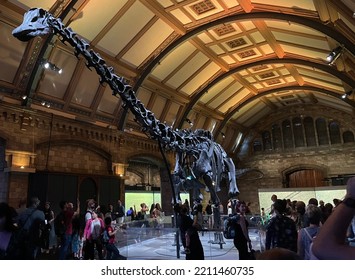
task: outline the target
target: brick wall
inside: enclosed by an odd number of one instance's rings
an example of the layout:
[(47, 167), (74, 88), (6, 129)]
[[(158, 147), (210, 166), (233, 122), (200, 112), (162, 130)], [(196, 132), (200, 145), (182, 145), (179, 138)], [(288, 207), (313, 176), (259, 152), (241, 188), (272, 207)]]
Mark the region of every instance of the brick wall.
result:
[(17, 208), (18, 204), (21, 199), (27, 199), (28, 181), (28, 174), (26, 173), (11, 172), (9, 175), (8, 185), (9, 187), (8, 198), (8, 202), (12, 207)]
[(330, 145), (326, 145), (315, 147), (307, 147), (288, 149), (277, 151), (273, 151), (253, 152), (253, 140), (261, 137), (261, 133), (264, 129), (271, 131), (271, 125), (275, 123), (279, 123), (286, 118), (291, 119), (298, 116), (311, 116), (314, 120), (318, 117), (322, 117), (328, 120), (334, 120), (339, 123), (341, 132), (348, 130), (355, 132), (355, 124), (353, 115), (319, 105), (315, 104), (311, 106), (296, 106), (291, 108), (286, 108), (268, 116), (250, 130), (246, 136), (244, 144), (235, 159), (237, 168), (254, 168), (262, 171), (263, 175), (262, 179), (252, 180), (252, 173), (237, 180), (240, 193), (240, 199), (252, 202), (252, 211), (259, 214), (258, 189), (277, 188), (283, 188), (285, 179), (283, 176), (285, 171), (300, 167), (309, 167), (319, 169), (323, 171), (325, 177), (337, 176), (344, 174), (355, 174), (355, 143), (351, 143)]
[[(128, 163), (130, 158), (142, 155), (161, 158), (157, 142), (144, 137), (134, 136), (118, 131), (91, 125), (57, 116), (52, 116), (43, 112), (25, 112), (20, 108), (0, 104), (0, 137), (6, 140), (6, 150), (22, 151), (32, 153), (36, 155), (33, 162), (32, 167), (39, 171), (57, 172), (77, 174), (89, 174), (106, 176), (112, 173), (112, 162), (121, 163)], [(13, 172), (7, 173), (0, 171), (0, 200), (9, 202), (12, 206), (17, 207), (18, 201), (27, 195), (28, 181), (28, 173)], [(168, 153), (168, 159), (173, 162), (172, 153)], [(25, 126), (22, 120), (25, 113), (27, 117)], [(122, 195), (124, 189), (122, 184)]]
[[(30, 152), (36, 154), (33, 164), (37, 171), (46, 169), (50, 172), (58, 172), (80, 174), (108, 175), (111, 171), (111, 162), (128, 163), (129, 159), (139, 155), (161, 159), (159, 148), (156, 141), (118, 131), (91, 125), (57, 116), (53, 117), (52, 133), (50, 140), (51, 121), (52, 115), (44, 113), (24, 111), (20, 108), (13, 107), (0, 104), (0, 137), (6, 139), (6, 149)], [(279, 152), (262, 152), (258, 154), (254, 154), (247, 150), (244, 154), (240, 152), (235, 160), (237, 168), (256, 168), (263, 172), (263, 178), (256, 180), (237, 180), (240, 193), (240, 199), (252, 202), (252, 209), (255, 213), (259, 213), (258, 194), (258, 188), (283, 188), (283, 171), (296, 166), (309, 165), (316, 166), (326, 171), (328, 176), (355, 172), (355, 143), (350, 143), (313, 148), (300, 148)], [(19, 200), (27, 194), (28, 180), (28, 173), (4, 173), (0, 171), (0, 200), (8, 199), (12, 206), (16, 207)], [(328, 110), (321, 110), (321, 107), (313, 106), (310, 110), (314, 117), (320, 113), (336, 117), (341, 124), (346, 123), (354, 130), (354, 125), (349, 116)], [(297, 114), (286, 109), (283, 115), (279, 112), (275, 115), (265, 119), (258, 127), (253, 128), (250, 135), (257, 134), (265, 127), (273, 123), (273, 120), (279, 120), (291, 113)], [(162, 184), (162, 188), (167, 189), (162, 193), (164, 210), (170, 209), (171, 193), (170, 183), (166, 179)], [(218, 194), (225, 208), (228, 197), (226, 187)], [(174, 166), (175, 161), (173, 153), (166, 153), (171, 166)], [(22, 121), (24, 113), (31, 116), (25, 126)], [(301, 108), (302, 113), (306, 114), (305, 110)], [(253, 138), (248, 136), (251, 142)]]
[(0, 171), (0, 202), (7, 201), (8, 195), (8, 174), (3, 172), (4, 171)]
[(258, 195), (258, 189), (277, 188), (283, 188), (283, 171), (295, 167), (309, 166), (318, 167), (326, 172), (325, 177), (335, 176), (343, 174), (355, 174), (355, 148), (353, 143), (350, 145), (340, 145), (337, 147), (331, 147), (317, 148), (316, 150), (302, 149), (293, 152), (273, 153), (265, 153), (252, 156), (250, 158), (243, 161), (243, 166), (246, 167), (259, 169), (264, 174), (261, 179), (253, 180), (247, 176), (237, 181), (240, 192), (240, 199), (243, 200), (252, 202), (252, 211), (255, 213), (259, 213)]

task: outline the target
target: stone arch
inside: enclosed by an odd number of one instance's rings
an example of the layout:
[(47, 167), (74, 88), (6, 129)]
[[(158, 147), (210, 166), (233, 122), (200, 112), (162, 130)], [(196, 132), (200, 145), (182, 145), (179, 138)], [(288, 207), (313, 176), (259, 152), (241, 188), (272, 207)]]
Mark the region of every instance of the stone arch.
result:
[(324, 178), (328, 177), (329, 169), (328, 167), (324, 165), (308, 164), (298, 164), (289, 167), (281, 171), (282, 178), (282, 182), (283, 188), (286, 188), (290, 187), (289, 184), (289, 176), (294, 173), (299, 171), (308, 170), (315, 170), (321, 173), (323, 177)]
[(45, 148), (65, 146), (78, 147), (83, 148), (92, 152), (103, 158), (106, 161), (108, 174), (112, 174), (113, 173), (112, 168), (112, 155), (107, 151), (91, 142), (84, 141), (76, 139), (51, 139), (53, 140), (41, 142), (36, 145), (36, 150)]
[(165, 167), (163, 160), (155, 155), (157, 154), (144, 153), (140, 153), (136, 152), (138, 153), (133, 153), (129, 155), (126, 157), (126, 161), (129, 162), (130, 160), (139, 159), (146, 161), (148, 162), (146, 163), (150, 163), (159, 167)]

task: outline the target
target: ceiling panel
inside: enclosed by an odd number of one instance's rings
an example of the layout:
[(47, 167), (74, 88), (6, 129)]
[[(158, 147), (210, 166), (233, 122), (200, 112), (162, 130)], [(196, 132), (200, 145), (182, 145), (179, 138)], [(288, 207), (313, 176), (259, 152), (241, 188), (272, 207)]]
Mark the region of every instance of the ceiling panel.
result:
[(193, 93), (198, 89), (217, 73), (220, 69), (220, 67), (216, 64), (212, 62), (211, 62), (203, 69), (194, 75), (193, 79), (180, 90), (188, 95), (190, 95)]
[(192, 76), (209, 60), (207, 56), (202, 53), (199, 53), (196, 55), (188, 62), (171, 78), (167, 81), (167, 84), (175, 88), (177, 88), (185, 81)]
[(170, 26), (166, 24), (162, 20), (158, 20), (152, 27), (141, 36), (137, 43), (132, 46), (122, 58), (127, 62), (134, 65), (134, 66), (138, 66), (146, 59), (172, 34), (174, 30)]
[(234, 84), (218, 94), (218, 96), (214, 97), (208, 104), (208, 106), (212, 108), (216, 108), (221, 105), (224, 101), (228, 100), (232, 96), (238, 93), (242, 87), (242, 86), (239, 82), (234, 83)]
[(344, 92), (344, 87), (341, 85), (336, 85), (329, 83), (328, 83), (324, 81), (322, 82), (319, 80), (314, 79), (310, 77), (303, 77), (303, 80), (310, 83), (322, 88), (323, 87), (330, 90), (335, 90), (337, 92)]
[(227, 87), (231, 86), (231, 83), (235, 82), (234, 78), (230, 76), (229, 76), (218, 83), (212, 87), (206, 92), (205, 92), (203, 96), (201, 97), (200, 102), (205, 103), (209, 102), (212, 98), (214, 98), (218, 95), (222, 93)]
[(80, 79), (75, 89), (74, 96), (73, 94), (72, 102), (86, 107), (90, 107), (99, 87), (99, 80), (97, 75), (95, 71), (90, 71), (86, 66), (80, 76)]
[(174, 2), (170, 0), (158, 0), (157, 2), (165, 8), (169, 7), (175, 4), (174, 3)]
[(196, 122), (195, 120), (194, 127), (197, 128), (203, 128), (206, 121), (206, 117), (205, 116), (199, 115), (199, 117), (198, 117)]
[(299, 46), (300, 47), (284, 44), (280, 44), (284, 51), (291, 54), (293, 53), (297, 53), (300, 56), (306, 57), (307, 58), (323, 60), (325, 61), (326, 57), (329, 52), (326, 51), (322, 52), (316, 51)]
[(188, 13), (194, 20), (199, 20), (223, 11), (222, 7), (217, 0), (202, 0), (204, 1), (199, 0), (199, 1), (194, 2), (185, 6), (184, 8)]
[(327, 107), (334, 108), (340, 110), (349, 114), (352, 114), (353, 112), (353, 108), (350, 106), (343, 106), (347, 103), (343, 102), (344, 104), (339, 103), (335, 103), (333, 99), (328, 98), (320, 98), (319, 100), (319, 104), (321, 105), (325, 105)]
[[(152, 12), (141, 3), (137, 0), (132, 6), (117, 22), (98, 43), (98, 48), (109, 52), (112, 56), (116, 56), (137, 34), (154, 16), (154, 13)], [(116, 2), (121, 2), (119, 1), (113, 1)], [(110, 5), (107, 6), (110, 7)], [(126, 31), (129, 30), (129, 32)]]
[(119, 98), (113, 95), (112, 96), (112, 91), (110, 87), (108, 86), (106, 86), (102, 97), (98, 107), (98, 112), (100, 112), (110, 114), (112, 115), (117, 107), (120, 101)]
[(70, 23), (70, 27), (87, 40), (92, 41), (99, 33), (109, 22), (115, 15), (127, 2), (127, 0), (114, 1), (108, 0), (102, 0), (98, 1), (88, 1), (84, 7), (80, 12), (79, 16), (76, 17), (75, 20)]
[(63, 99), (71, 79), (73, 78), (73, 74), (76, 66), (78, 62), (77, 58), (71, 54), (58, 48), (54, 50), (54, 51), (49, 59), (50, 62), (55, 64), (58, 67), (62, 69), (62, 73), (60, 74), (56, 72), (49, 69), (44, 69), (43, 77), (39, 85), (39, 91), (48, 95), (53, 96), (59, 99)]
[[(19, 0), (21, 1), (15, 0), (7, 0), (12, 3), (24, 9), (25, 10), (27, 10), (31, 8), (38, 7), (39, 1), (37, 0)], [(48, 10), (55, 4), (56, 0), (41, 0), (40, 3), (40, 7), (42, 7), (44, 9)]]
[(176, 18), (183, 24), (185, 25), (191, 23), (192, 21), (183, 11), (179, 9), (174, 9), (176, 10), (172, 10), (170, 13)]
[(308, 38), (307, 40), (304, 40), (304, 37), (300, 35), (295, 35), (291, 33), (273, 31), (272, 34), (275, 36), (276, 40), (281, 41), (286, 43), (290, 43), (298, 45), (302, 45), (323, 50), (328, 50), (329, 52), (329, 45), (327, 41), (326, 41), (324, 37), (323, 40), (319, 39)]
[(0, 22), (0, 58), (1, 62), (0, 73), (0, 80), (8, 82), (13, 84), (14, 79), (23, 56), (25, 50), (26, 44), (14, 38), (11, 33), (13, 29), (13, 27), (1, 21)]
[(309, 27), (304, 25), (297, 24), (290, 21), (285, 21), (269, 20), (265, 20), (266, 25), (271, 28), (287, 30), (289, 31), (311, 35), (325, 37), (325, 35), (319, 31), (314, 28)]
[(167, 99), (162, 97), (158, 95), (154, 100), (154, 102), (151, 111), (155, 113), (154, 114), (157, 119), (161, 119), (161, 115), (165, 108), (166, 107)]
[(181, 107), (181, 105), (174, 102), (171, 102), (169, 110), (165, 119), (166, 123), (169, 125), (173, 126), (175, 122), (179, 111)]
[(315, 5), (314, 7), (313, 1), (305, 0), (298, 0), (296, 6), (294, 2), (287, 0), (274, 0), (271, 2), (266, 3), (265, 1), (261, 0), (253, 0), (250, 2), (255, 3), (262, 4), (266, 4), (283, 7), (293, 8), (298, 9), (315, 10)]
[(324, 81), (334, 83), (340, 85), (342, 85), (342, 81), (336, 77), (327, 73), (319, 71), (315, 71), (310, 69), (306, 69), (299, 67), (298, 66), (297, 70), (301, 75), (310, 77)]
[(265, 117), (269, 115), (273, 112), (271, 108), (265, 106), (261, 106), (255, 113), (256, 114), (249, 114), (249, 117), (244, 121), (243, 125), (244, 125), (247, 127), (251, 127), (258, 123), (261, 120), (265, 118)]
[(261, 100), (258, 99), (251, 102), (245, 106), (240, 109), (233, 117), (236, 121), (238, 123), (243, 124), (249, 120), (253, 115), (257, 114), (259, 110), (262, 110), (267, 106), (263, 103), (259, 101)]
[(250, 93), (250, 92), (248, 89), (244, 88), (243, 89), (239, 91), (228, 99), (226, 99), (222, 106), (221, 106), (217, 109), (223, 113), (226, 113), (229, 109), (237, 104), (241, 103), (241, 101), (247, 97)]
[(166, 78), (169, 74), (183, 63), (184, 58), (188, 57), (197, 49), (190, 42), (186, 42), (174, 50), (156, 66), (152, 73), (152, 74), (160, 80), (162, 80)]

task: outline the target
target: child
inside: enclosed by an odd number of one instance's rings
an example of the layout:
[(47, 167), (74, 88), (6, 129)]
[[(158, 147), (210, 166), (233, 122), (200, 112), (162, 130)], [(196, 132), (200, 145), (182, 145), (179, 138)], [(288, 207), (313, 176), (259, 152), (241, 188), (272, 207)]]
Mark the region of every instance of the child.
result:
[(106, 249), (106, 259), (109, 260), (113, 260), (126, 259), (124, 256), (120, 255), (120, 253), (118, 249), (115, 245), (115, 237), (117, 230), (118, 229), (113, 229), (111, 216), (110, 218), (109, 216), (105, 218), (105, 230), (108, 236), (108, 242), (107, 240), (105, 245)]

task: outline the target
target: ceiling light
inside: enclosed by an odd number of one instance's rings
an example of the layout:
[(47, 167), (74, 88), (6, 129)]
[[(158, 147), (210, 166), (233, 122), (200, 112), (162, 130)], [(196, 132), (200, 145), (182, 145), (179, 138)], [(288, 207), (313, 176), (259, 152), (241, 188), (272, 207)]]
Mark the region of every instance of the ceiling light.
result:
[(332, 50), (326, 58), (326, 59), (329, 63), (327, 64), (332, 65), (333, 65), (338, 58), (339, 58), (342, 53), (343, 50), (341, 46), (338, 46), (338, 47)]
[(27, 98), (26, 94), (25, 96), (24, 94), (22, 97), (23, 100), (26, 100)]
[(345, 93), (340, 97), (343, 99), (345, 99), (353, 93), (353, 90), (351, 90)]
[(193, 126), (193, 122), (189, 119), (187, 118), (185, 119), (188, 124), (190, 124), (190, 126)]
[(221, 131), (222, 138), (226, 138), (225, 134), (222, 132)]
[(53, 71), (59, 73), (57, 74), (62, 74), (63, 70), (57, 66), (53, 63), (49, 62), (45, 60), (42, 63), (45, 69), (49, 69)]

